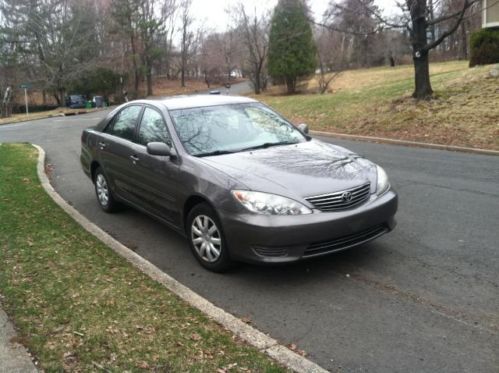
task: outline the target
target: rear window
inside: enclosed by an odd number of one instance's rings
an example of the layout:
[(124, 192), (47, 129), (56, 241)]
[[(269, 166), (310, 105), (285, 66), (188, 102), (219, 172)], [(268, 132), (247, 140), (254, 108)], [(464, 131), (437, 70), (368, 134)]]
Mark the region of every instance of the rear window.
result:
[(128, 140), (133, 141), (134, 137), (135, 129), (139, 115), (141, 111), (142, 107), (135, 105), (133, 106), (129, 106), (120, 111), (113, 119), (111, 125), (107, 128), (105, 132), (119, 137)]

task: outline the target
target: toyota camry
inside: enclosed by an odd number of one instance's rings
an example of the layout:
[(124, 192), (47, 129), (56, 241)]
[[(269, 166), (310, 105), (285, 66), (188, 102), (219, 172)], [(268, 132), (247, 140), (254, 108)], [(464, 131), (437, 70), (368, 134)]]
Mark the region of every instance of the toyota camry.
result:
[(236, 261), (275, 263), (289, 262), (326, 255), (363, 244), (394, 229), (397, 198), (382, 167), (347, 149), (312, 138), (305, 124), (296, 126), (268, 107), (251, 98), (213, 95), (175, 97), (161, 100), (142, 100), (129, 102), (115, 109), (95, 127), (85, 130), (82, 135), (81, 163), (84, 171), (92, 180), (99, 205), (105, 212), (113, 212), (122, 204), (131, 206), (153, 217), (186, 237), (193, 254), (203, 267), (219, 272), (226, 270)]

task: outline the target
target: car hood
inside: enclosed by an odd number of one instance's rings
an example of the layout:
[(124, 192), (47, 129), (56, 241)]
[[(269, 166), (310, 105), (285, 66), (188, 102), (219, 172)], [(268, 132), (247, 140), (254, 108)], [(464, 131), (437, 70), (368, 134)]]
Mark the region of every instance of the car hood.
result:
[(293, 145), (278, 146), (250, 151), (200, 158), (199, 159), (233, 178), (244, 185), (247, 189), (294, 197), (305, 197), (345, 190), (369, 182), (373, 193), (376, 185), (376, 169), (373, 163), (344, 148), (316, 140), (310, 141)]

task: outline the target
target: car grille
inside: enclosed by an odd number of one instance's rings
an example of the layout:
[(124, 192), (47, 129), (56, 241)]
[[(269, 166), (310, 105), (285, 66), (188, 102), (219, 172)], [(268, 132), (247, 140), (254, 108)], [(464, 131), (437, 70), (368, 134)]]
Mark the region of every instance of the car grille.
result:
[(311, 257), (339, 251), (367, 242), (376, 238), (389, 231), (388, 230), (387, 226), (383, 224), (357, 233), (348, 235), (334, 239), (334, 240), (311, 244), (304, 252), (303, 257)]
[(370, 192), (370, 182), (361, 186), (338, 192), (305, 198), (308, 201), (316, 208), (324, 212), (340, 211), (350, 209), (364, 203), (369, 198)]

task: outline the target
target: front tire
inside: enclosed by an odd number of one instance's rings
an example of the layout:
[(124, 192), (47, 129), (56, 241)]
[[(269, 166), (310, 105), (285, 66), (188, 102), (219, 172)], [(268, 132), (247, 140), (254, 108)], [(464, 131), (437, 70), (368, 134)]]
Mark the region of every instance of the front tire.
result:
[(214, 210), (207, 204), (203, 203), (194, 207), (189, 213), (187, 219), (187, 234), (192, 253), (200, 264), (205, 268), (214, 272), (225, 272), (234, 265), (230, 257), (229, 252), (223, 233), (221, 224)]
[(118, 203), (113, 196), (107, 178), (99, 166), (94, 173), (94, 183), (97, 200), (102, 210), (108, 213), (111, 213), (117, 210), (118, 206)]

